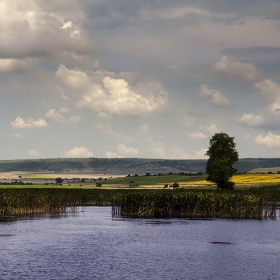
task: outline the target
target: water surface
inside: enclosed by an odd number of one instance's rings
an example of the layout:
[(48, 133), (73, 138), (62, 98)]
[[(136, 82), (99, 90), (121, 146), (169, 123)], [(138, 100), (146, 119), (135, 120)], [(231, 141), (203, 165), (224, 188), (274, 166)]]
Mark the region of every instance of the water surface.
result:
[(110, 207), (86, 207), (83, 212), (76, 214), (68, 214), (61, 217), (54, 215), (22, 219), (0, 223), (0, 262), (0, 279), (7, 279), (138, 279), (280, 279), (279, 263), (280, 259), (280, 220), (231, 220), (213, 219), (205, 220), (183, 219), (147, 219), (113, 218)]

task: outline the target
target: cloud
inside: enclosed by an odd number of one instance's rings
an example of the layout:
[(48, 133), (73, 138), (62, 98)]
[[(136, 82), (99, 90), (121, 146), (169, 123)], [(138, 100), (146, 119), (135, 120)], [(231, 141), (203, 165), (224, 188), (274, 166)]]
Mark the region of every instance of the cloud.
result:
[(136, 141), (135, 140), (135, 138), (133, 137), (126, 136), (122, 134), (116, 132), (112, 130), (110, 125), (109, 124), (105, 124), (101, 122), (101, 123), (96, 124), (96, 127), (103, 132), (110, 136), (114, 139), (119, 141), (123, 141), (128, 143)]
[(219, 132), (219, 130), (215, 124), (212, 124), (208, 126), (200, 126), (200, 128), (206, 131), (212, 135), (218, 132)]
[(253, 82), (257, 81), (261, 79), (261, 76), (258, 69), (251, 63), (245, 63), (235, 60), (231, 59), (226, 56), (223, 57), (223, 58), (214, 65), (214, 70), (218, 73), (222, 74), (231, 79), (236, 80), (243, 80), (251, 82)]
[(194, 139), (203, 139), (207, 138), (207, 136), (201, 132), (196, 132), (198, 133), (189, 133), (189, 136)]
[(61, 64), (60, 64), (55, 74), (63, 83), (69, 86), (75, 90), (83, 91), (89, 89), (91, 85), (91, 81), (88, 75), (84, 72), (78, 69), (79, 68), (73, 69), (68, 69), (65, 65)]
[(138, 134), (141, 135), (146, 135), (150, 133), (150, 126), (147, 124), (143, 125), (142, 125), (139, 130)]
[(87, 74), (78, 69), (71, 70), (67, 69), (64, 65), (60, 65), (55, 75), (65, 84), (82, 95), (82, 99), (77, 104), (78, 107), (83, 108), (90, 108), (95, 111), (101, 116), (119, 115), (120, 116), (141, 116), (153, 114), (161, 110), (167, 103), (168, 94), (160, 84), (155, 82), (143, 83), (137, 85), (133, 87), (124, 79), (118, 79), (107, 76), (99, 83), (94, 82)]
[(30, 149), (32, 150), (28, 150), (28, 154), (33, 157), (40, 157), (40, 153), (39, 153), (34, 149)]
[(66, 118), (63, 114), (63, 113), (67, 113), (69, 110), (66, 108), (62, 108), (58, 110), (57, 110), (53, 108), (48, 111), (46, 115), (47, 118), (58, 122), (65, 123), (75, 123), (79, 122), (82, 118), (83, 117), (71, 115), (69, 118)]
[(31, 60), (29, 59), (30, 60), (24, 59), (26, 60), (14, 59), (0, 59), (0, 73), (22, 73), (27, 71), (31, 68), (33, 64)]
[(208, 157), (205, 155), (205, 154), (208, 149), (204, 148), (202, 149), (201, 149), (197, 151), (195, 151), (194, 155), (194, 159), (203, 159)]
[(18, 116), (15, 120), (16, 121), (11, 121), (11, 124), (13, 128), (20, 129), (37, 129), (41, 128), (46, 127), (48, 126), (48, 122), (45, 120), (41, 119), (35, 120), (31, 118), (29, 118), (25, 119), (25, 120)]
[(74, 147), (73, 149), (66, 152), (65, 151), (65, 156), (69, 158), (77, 158), (92, 157), (93, 155), (93, 153), (86, 148), (84, 147)]
[(108, 158), (122, 158), (125, 156), (119, 155), (116, 153), (109, 151), (108, 150), (105, 154), (105, 157)]
[(140, 154), (140, 153), (139, 149), (131, 147), (128, 147), (123, 144), (119, 144), (117, 148), (118, 152), (123, 155), (131, 157), (134, 157)]
[(270, 132), (268, 134), (264, 135), (258, 135), (256, 139), (255, 138), (255, 143), (257, 143), (259, 145), (265, 146), (270, 148), (279, 147), (280, 147), (280, 135), (274, 134)]
[(251, 114), (243, 114), (241, 118), (240, 117), (239, 122), (248, 126), (257, 126), (263, 123), (264, 121), (262, 117), (262, 116)]
[(184, 115), (183, 118), (183, 123), (186, 127), (190, 128), (188, 127), (192, 127), (196, 119), (196, 117), (191, 115)]
[(225, 96), (220, 92), (216, 90), (211, 89), (210, 90), (206, 84), (202, 84), (200, 88), (200, 93), (201, 97), (207, 99), (212, 104), (219, 107), (227, 107), (231, 106), (231, 104)]
[(152, 158), (153, 157), (165, 159), (190, 159), (205, 158), (204, 153), (205, 155), (204, 150), (206, 149), (198, 150), (200, 151), (195, 151), (191, 154), (187, 153), (184, 149), (180, 147), (175, 144), (171, 145), (167, 145), (167, 144), (161, 141), (157, 141), (152, 138), (147, 138), (149, 139), (146, 139), (147, 144), (147, 148)]
[(169, 153), (170, 154), (173, 156), (168, 158), (181, 159), (202, 159), (206, 158), (205, 153), (207, 149), (203, 149), (196, 151), (192, 152), (194, 153), (192, 154), (187, 153), (184, 149), (181, 148), (176, 145), (172, 145), (170, 150)]
[(140, 154), (140, 153), (139, 149), (131, 147), (128, 147), (123, 144), (119, 144), (117, 148), (118, 153), (113, 152), (109, 151), (106, 152), (105, 156), (108, 158), (118, 158), (131, 157), (135, 157)]
[(60, 92), (60, 94), (62, 99), (66, 100), (70, 99), (68, 97), (63, 90)]
[[(27, 0), (23, 1), (0, 1), (0, 57), (5, 58), (19, 58), (33, 57), (31, 58), (58, 56), (66, 56), (70, 57), (76, 55), (92, 54), (94, 49), (93, 45), (82, 26), (81, 21), (85, 20), (85, 15), (83, 6), (72, 1), (60, 1), (62, 4), (54, 4), (52, 0), (48, 2), (36, 0)], [(69, 8), (75, 9), (76, 15)]]
[(279, 97), (280, 91), (280, 85), (272, 80), (266, 79), (259, 82), (260, 83), (255, 83), (254, 86), (255, 90), (263, 94), (278, 95)]
[(25, 137), (19, 133), (15, 133), (17, 134), (14, 134), (14, 138), (19, 139), (24, 139)]
[(223, 49), (221, 53), (232, 57), (236, 57), (252, 61), (270, 61), (274, 60), (279, 61), (280, 51), (280, 47), (264, 46), (251, 46), (253, 47), (239, 48), (235, 48)]
[(267, 109), (268, 111), (269, 112), (273, 114), (274, 115), (275, 115), (279, 116), (280, 112), (280, 100), (278, 101), (277, 101), (273, 103), (270, 104)]

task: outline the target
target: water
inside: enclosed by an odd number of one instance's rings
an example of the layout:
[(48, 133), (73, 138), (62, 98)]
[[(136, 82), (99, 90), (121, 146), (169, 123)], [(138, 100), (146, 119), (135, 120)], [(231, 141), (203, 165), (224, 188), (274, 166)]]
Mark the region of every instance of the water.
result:
[(279, 263), (280, 259), (280, 220), (218, 220), (162, 219), (146, 219), (112, 218), (110, 207), (86, 207), (84, 212), (76, 214), (68, 214), (63, 217), (56, 216), (40, 217), (0, 223), (0, 279), (45, 279), (177, 279), (280, 279)]

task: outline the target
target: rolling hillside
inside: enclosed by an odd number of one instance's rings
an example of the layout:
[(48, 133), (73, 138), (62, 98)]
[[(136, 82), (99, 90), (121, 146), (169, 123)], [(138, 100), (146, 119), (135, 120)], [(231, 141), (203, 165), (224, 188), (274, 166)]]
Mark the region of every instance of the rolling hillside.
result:
[[(116, 158), (112, 159), (102, 158), (84, 158), (66, 159), (58, 158), (56, 159), (12, 160), (4, 160), (0, 161), (0, 172), (19, 171), (46, 172), (73, 172), (77, 171), (82, 172), (107, 172), (123, 174), (132, 174), (136, 173), (140, 174), (151, 173), (186, 172), (205, 172), (206, 160), (175, 160), (153, 159), (127, 158)], [(247, 158), (245, 159), (241, 159), (235, 166), (239, 172), (247, 172), (259, 168), (271, 168), (280, 167), (280, 158)]]

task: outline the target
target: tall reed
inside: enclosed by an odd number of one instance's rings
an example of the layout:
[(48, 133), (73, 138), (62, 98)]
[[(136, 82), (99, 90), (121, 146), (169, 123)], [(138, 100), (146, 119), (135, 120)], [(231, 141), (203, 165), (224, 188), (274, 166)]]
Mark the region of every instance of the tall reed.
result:
[(112, 197), (116, 192), (115, 190), (77, 189), (8, 189), (4, 188), (0, 190), (0, 216), (3, 217), (13, 215), (41, 213), (48, 213), (65, 212), (70, 206), (70, 210), (75, 211), (79, 206), (92, 205), (109, 205)]
[(280, 192), (277, 188), (264, 190), (231, 191), (217, 191), (197, 190), (193, 191), (171, 190), (153, 190), (133, 192), (125, 194), (120, 194), (114, 197), (111, 204), (115, 207), (119, 207), (119, 211), (121, 215), (129, 216), (152, 217), (207, 217), (230, 218), (249, 218), (258, 219), (263, 217), (264, 210), (274, 214), (280, 199)]

